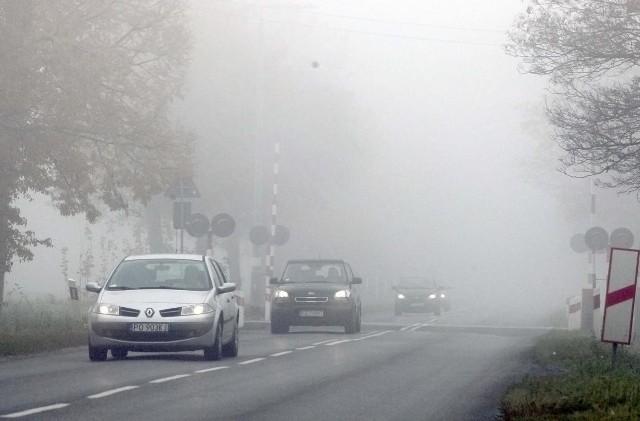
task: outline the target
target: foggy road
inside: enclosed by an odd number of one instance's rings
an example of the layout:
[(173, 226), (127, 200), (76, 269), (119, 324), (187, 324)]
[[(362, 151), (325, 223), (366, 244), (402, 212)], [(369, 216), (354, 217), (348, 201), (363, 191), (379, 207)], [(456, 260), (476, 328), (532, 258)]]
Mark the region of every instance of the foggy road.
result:
[(508, 335), (450, 331), (432, 332), (428, 327), (438, 325), (440, 320), (431, 315), (409, 315), (363, 325), (362, 333), (346, 336), (340, 328), (292, 328), (290, 334), (272, 335), (267, 329), (247, 328), (242, 331), (239, 358), (210, 362), (204, 361), (201, 353), (157, 354), (131, 354), (127, 360), (119, 361), (110, 359), (103, 363), (90, 363), (84, 347), (35, 356), (0, 360), (0, 416), (24, 419), (51, 419), (126, 418), (140, 420), (190, 419), (294, 420), (299, 419), (328, 420), (344, 419), (363, 420), (475, 420), (494, 419), (497, 414), (497, 403), (504, 387), (527, 372), (529, 368), (523, 357), (534, 335)]

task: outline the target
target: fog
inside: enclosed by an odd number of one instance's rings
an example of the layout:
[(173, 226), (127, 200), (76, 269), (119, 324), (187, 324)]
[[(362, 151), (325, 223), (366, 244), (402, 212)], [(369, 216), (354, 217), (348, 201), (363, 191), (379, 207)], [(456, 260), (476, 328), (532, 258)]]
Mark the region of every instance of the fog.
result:
[[(176, 105), (175, 116), (197, 135), (196, 182), (203, 198), (194, 200), (193, 210), (211, 216), (224, 211), (232, 214), (238, 223), (234, 236), (241, 247), (243, 289), (249, 293), (251, 249), (247, 235), (252, 226), (271, 224), (273, 183), (278, 185), (276, 221), (290, 230), (290, 241), (275, 249), (276, 274), (288, 258), (345, 258), (365, 281), (361, 288), (366, 298), (384, 300), (399, 276), (428, 276), (453, 289), (454, 302), (474, 312), (536, 318), (564, 308), (566, 298), (579, 293), (587, 278), (587, 258), (570, 250), (569, 237), (590, 227), (588, 180), (571, 180), (555, 171), (560, 153), (553, 148), (543, 115), (546, 79), (517, 72), (518, 60), (504, 53), (505, 34), (524, 5), (510, 0), (369, 1), (341, 0), (317, 2), (315, 1), (193, 2), (193, 29), (195, 43), (186, 96)], [(66, 294), (61, 268), (61, 247), (69, 247), (71, 277), (88, 245), (83, 218), (62, 218), (42, 199), (21, 206), (31, 229), (54, 240), (54, 249), (36, 249), (34, 262), (17, 264), (7, 278), (7, 293), (17, 283), (31, 293)], [(134, 217), (131, 222), (93, 225), (93, 256), (99, 255), (98, 239), (109, 238), (120, 244), (133, 240)], [(611, 211), (595, 220), (609, 230), (623, 225), (630, 217)], [(636, 209), (635, 200), (602, 192), (610, 208)], [(92, 280), (102, 280), (108, 275), (101, 266), (92, 270)], [(279, 144), (278, 177), (273, 176), (275, 142)], [(217, 240), (216, 253), (223, 255), (231, 240)], [(118, 258), (101, 256), (96, 259), (109, 269)], [(599, 270), (604, 271), (605, 259), (598, 257)]]

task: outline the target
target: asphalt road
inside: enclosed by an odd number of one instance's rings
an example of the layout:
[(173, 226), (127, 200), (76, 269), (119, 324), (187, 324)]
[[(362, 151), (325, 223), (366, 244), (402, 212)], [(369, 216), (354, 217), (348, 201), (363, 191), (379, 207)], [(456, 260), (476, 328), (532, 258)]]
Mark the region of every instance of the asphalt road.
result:
[(0, 360), (0, 417), (45, 420), (128, 419), (133, 420), (382, 420), (492, 420), (496, 418), (499, 398), (504, 388), (530, 370), (525, 356), (539, 330), (482, 329), (469, 325), (447, 323), (454, 316), (409, 315), (398, 317), (377, 317), (364, 325), (361, 333), (346, 336), (341, 328), (292, 328), (288, 335), (272, 335), (263, 323), (250, 323), (241, 331), (239, 357), (215, 362), (204, 361), (200, 352), (168, 354), (131, 353), (128, 359), (89, 363), (86, 346), (46, 354)]

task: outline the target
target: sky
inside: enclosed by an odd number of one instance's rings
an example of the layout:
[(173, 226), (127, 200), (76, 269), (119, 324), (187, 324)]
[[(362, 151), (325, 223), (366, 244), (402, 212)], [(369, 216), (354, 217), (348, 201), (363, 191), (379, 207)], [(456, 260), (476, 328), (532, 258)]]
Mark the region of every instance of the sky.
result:
[[(524, 5), (515, 1), (488, 1), (380, 1), (363, 3), (355, 1), (291, 2), (195, 2), (202, 49), (193, 65), (199, 75), (220, 59), (237, 72), (252, 64), (253, 89), (228, 88), (264, 106), (258, 124), (269, 141), (280, 142), (278, 220), (292, 229), (291, 243), (279, 249), (275, 260), (281, 264), (287, 258), (313, 255), (348, 258), (356, 271), (377, 282), (393, 283), (398, 276), (428, 274), (471, 295), (486, 294), (488, 299), (499, 298), (510, 305), (520, 305), (537, 295), (556, 306), (582, 284), (583, 256), (572, 256), (566, 244), (571, 233), (556, 199), (527, 180), (527, 168), (541, 141), (525, 130), (531, 108), (542, 114), (546, 80), (517, 72), (518, 60), (504, 53), (505, 34)], [(355, 143), (354, 171), (329, 197), (342, 203), (341, 209), (301, 211), (295, 197), (288, 196), (303, 171), (297, 162), (301, 139), (291, 135), (298, 116), (295, 109), (276, 113), (277, 106), (287, 101), (299, 105), (329, 86), (349, 114), (351, 136), (330, 141), (336, 154)], [(197, 81), (201, 110), (209, 110), (205, 96), (233, 98), (222, 86), (226, 74), (215, 70), (210, 85)], [(221, 36), (225, 45), (246, 46), (249, 38), (260, 40), (260, 57), (245, 57), (243, 51), (217, 56)], [(202, 123), (203, 132), (211, 133), (216, 128)], [(325, 114), (324, 126), (332, 125), (332, 115)], [(287, 84), (287, 78), (303, 82)]]
[[(274, 0), (220, 1), (193, 0), (193, 33), (195, 44), (185, 97), (176, 105), (176, 116), (198, 136), (199, 178), (195, 179), (215, 214), (238, 205), (233, 190), (253, 189), (253, 204), (237, 212), (239, 220), (268, 224), (271, 205), (273, 143), (280, 143), (277, 220), (291, 231), (291, 241), (276, 250), (276, 268), (280, 271), (286, 258), (339, 257), (349, 260), (357, 274), (376, 288), (384, 290), (402, 276), (428, 275), (453, 288), (459, 300), (485, 307), (528, 308), (539, 313), (563, 307), (566, 298), (579, 293), (587, 277), (586, 257), (569, 250), (569, 237), (589, 226), (587, 207), (589, 191), (584, 182), (566, 184), (556, 170), (558, 156), (540, 151), (553, 151), (542, 118), (547, 80), (518, 72), (518, 59), (504, 54), (505, 33), (526, 4), (509, 0), (357, 1), (353, 0), (297, 1)], [(60, 267), (60, 246), (71, 247), (75, 256), (82, 247), (85, 224), (81, 218), (64, 219), (38, 201), (22, 208), (37, 233), (54, 237), (55, 249), (37, 249), (35, 262), (18, 265), (8, 278), (8, 292), (16, 281), (30, 291), (64, 291), (63, 281), (39, 282), (43, 266)], [(575, 189), (581, 212), (567, 213), (566, 197), (547, 187), (551, 182)], [(225, 190), (217, 189), (213, 169), (223, 168)], [(96, 239), (107, 232), (104, 226), (96, 228)], [(57, 229), (61, 224), (68, 228), (61, 234)]]

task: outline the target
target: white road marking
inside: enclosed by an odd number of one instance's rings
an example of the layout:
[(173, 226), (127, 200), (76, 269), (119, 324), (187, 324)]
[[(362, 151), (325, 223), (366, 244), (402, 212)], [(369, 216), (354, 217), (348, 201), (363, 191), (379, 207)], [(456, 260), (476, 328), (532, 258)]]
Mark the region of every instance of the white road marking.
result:
[(27, 410), (10, 414), (4, 415), (3, 414), (2, 418), (17, 418), (21, 417), (35, 414), (52, 410), (59, 409), (63, 408), (70, 405), (67, 403), (59, 403), (51, 405)]
[(118, 393), (138, 388), (140, 386), (126, 386), (120, 388), (114, 389), (96, 394), (87, 396), (87, 398), (92, 399), (100, 398), (112, 395)]
[(416, 323), (412, 324), (408, 326), (406, 326), (400, 329), (402, 331), (403, 331), (416, 327), (420, 326), (420, 323)]
[(228, 368), (228, 366), (218, 366), (220, 367), (215, 367), (206, 369), (198, 370), (194, 371), (194, 373), (205, 373), (219, 370)]
[(326, 346), (333, 346), (338, 344), (353, 341), (350, 339), (345, 339), (347, 340), (342, 340), (333, 342), (325, 343)]
[(264, 360), (266, 359), (264, 358), (254, 358), (256, 359), (249, 360), (242, 362), (238, 363), (238, 365), (243, 365), (250, 364)]
[(301, 347), (295, 349), (297, 350), (305, 350), (315, 348), (315, 345), (311, 345), (312, 346)]
[(374, 337), (380, 336), (387, 333), (391, 332), (393, 331), (388, 330), (386, 331), (384, 331), (375, 333), (365, 336), (359, 337), (361, 338), (354, 339), (354, 341), (357, 341)]
[(331, 340), (327, 340), (319, 342), (314, 343), (311, 345), (315, 345), (315, 346), (323, 344), (334, 341), (334, 339), (329, 339)]
[(417, 326), (415, 325), (411, 325), (413, 326), (406, 330), (413, 332), (417, 331), (419, 328), (432, 325), (438, 320), (435, 318), (432, 319), (428, 321), (429, 322), (418, 324)]
[(153, 384), (161, 383), (178, 379), (191, 376), (191, 374), (180, 374), (182, 375), (177, 375), (164, 378), (162, 378), (150, 381), (149, 383), (155, 383)]
[(270, 355), (272, 357), (276, 357), (292, 353), (294, 351), (284, 351), (282, 352), (281, 352)]

